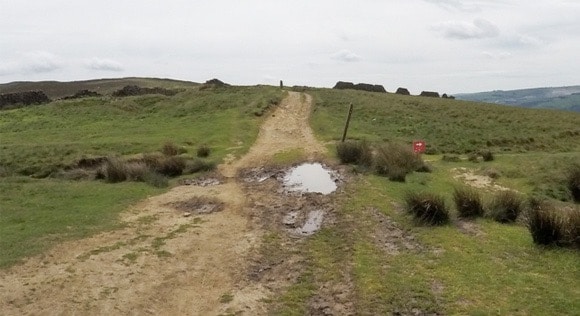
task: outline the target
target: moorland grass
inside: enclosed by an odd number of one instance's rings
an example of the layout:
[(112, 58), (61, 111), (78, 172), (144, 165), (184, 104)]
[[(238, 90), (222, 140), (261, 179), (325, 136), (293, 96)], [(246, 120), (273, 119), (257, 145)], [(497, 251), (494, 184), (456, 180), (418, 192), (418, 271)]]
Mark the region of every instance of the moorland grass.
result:
[(388, 140), (402, 142), (410, 145), (413, 140), (421, 139), (426, 141), (428, 153), (454, 153), (461, 154), (488, 150), (493, 152), (562, 151), (580, 151), (580, 113), (546, 110), (536, 110), (455, 100), (419, 97), (348, 90), (312, 89), (307, 92), (314, 96), (315, 106), (312, 116), (312, 126), (317, 135), (326, 141), (337, 140), (341, 137), (344, 124), (344, 117), (350, 103), (354, 102), (354, 109), (348, 132), (349, 139), (366, 139), (372, 142)]
[[(75, 168), (88, 157), (130, 157), (159, 151), (162, 144), (170, 140), (173, 145), (191, 152), (202, 144), (212, 145), (212, 161), (193, 161), (184, 165), (181, 156), (165, 157), (165, 163), (158, 164), (156, 153), (150, 162), (158, 165), (156, 171), (173, 176), (185, 171), (212, 169), (226, 154), (241, 155), (249, 148), (257, 136), (261, 119), (254, 115), (255, 109), (283, 97), (283, 92), (276, 88), (262, 86), (258, 87), (230, 87), (222, 89), (199, 91), (195, 86), (173, 96), (153, 95), (119, 98), (112, 98), (108, 96), (56, 101), (45, 105), (33, 106), (0, 112), (0, 166), (1, 176), (0, 240), (2, 244), (0, 255), (0, 266), (5, 267), (17, 262), (25, 256), (38, 254), (62, 239), (82, 237), (100, 230), (116, 228), (116, 215), (130, 204), (154, 192), (161, 192), (155, 186), (166, 186), (167, 180), (164, 176), (153, 173), (145, 174), (141, 164), (119, 165), (116, 171), (111, 170), (110, 179), (116, 182), (129, 178), (143, 178), (152, 185), (133, 182), (109, 183), (94, 181), (66, 180), (48, 176), (57, 176), (70, 168)], [(75, 178), (83, 179), (88, 175), (78, 173)], [(27, 176), (45, 179), (35, 181)]]

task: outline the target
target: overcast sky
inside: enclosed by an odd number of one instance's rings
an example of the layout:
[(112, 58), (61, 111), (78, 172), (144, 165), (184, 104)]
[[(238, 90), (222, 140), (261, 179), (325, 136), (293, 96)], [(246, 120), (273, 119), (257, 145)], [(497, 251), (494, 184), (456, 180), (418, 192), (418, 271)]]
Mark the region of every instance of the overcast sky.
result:
[(132, 76), (163, 77), (201, 82), (215, 77), (232, 84), (277, 84), (282, 79), (286, 84), (332, 87), (337, 80), (381, 84), (390, 92), (400, 86), (409, 88), (414, 95), (424, 90), (452, 93), (550, 86), (580, 85), (580, 0), (334, 0), (205, 0), (0, 0), (0, 82), (51, 80), (64, 81)]

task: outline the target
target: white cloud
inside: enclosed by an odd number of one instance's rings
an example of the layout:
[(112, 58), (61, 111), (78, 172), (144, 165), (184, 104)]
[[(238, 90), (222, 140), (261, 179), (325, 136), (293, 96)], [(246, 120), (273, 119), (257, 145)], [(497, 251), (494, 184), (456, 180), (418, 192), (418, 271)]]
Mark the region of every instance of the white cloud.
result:
[(332, 59), (333, 59), (344, 62), (356, 62), (361, 60), (360, 56), (348, 50), (344, 49), (337, 52), (332, 55)]
[(123, 66), (119, 62), (109, 59), (94, 58), (90, 59), (85, 62), (85, 67), (92, 70), (107, 71), (111, 71), (116, 72), (123, 71)]
[(523, 46), (539, 46), (543, 44), (543, 42), (541, 39), (528, 35), (519, 35), (517, 38), (517, 43), (518, 43)]
[(491, 59), (500, 60), (506, 59), (512, 57), (512, 54), (508, 52), (493, 52), (486, 51), (482, 52), (482, 55)]
[(447, 21), (436, 24), (433, 29), (443, 34), (443, 36), (448, 38), (465, 40), (466, 39), (481, 39), (499, 36), (499, 28), (495, 25), (488, 21), (483, 19), (477, 19), (472, 22), (460, 21)]
[(49, 73), (63, 68), (64, 64), (59, 57), (51, 53), (44, 51), (33, 51), (31, 52), (23, 53), (15, 60), (5, 62), (0, 65), (0, 75), (4, 76), (16, 74), (38, 74)]
[(457, 10), (467, 12), (473, 12), (480, 11), (481, 9), (479, 5), (475, 3), (469, 3), (469, 1), (451, 0), (423, 0), (430, 3), (432, 3), (441, 7), (448, 10)]

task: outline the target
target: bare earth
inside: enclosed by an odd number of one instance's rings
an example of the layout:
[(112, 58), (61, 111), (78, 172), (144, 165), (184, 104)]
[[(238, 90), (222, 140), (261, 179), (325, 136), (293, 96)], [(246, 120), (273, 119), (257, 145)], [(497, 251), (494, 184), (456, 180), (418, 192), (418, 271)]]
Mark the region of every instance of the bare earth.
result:
[[(288, 96), (263, 124), (257, 141), (246, 155), (237, 160), (233, 158), (217, 168), (225, 180), (222, 184), (211, 186), (179, 186), (162, 195), (149, 198), (123, 213), (121, 217), (126, 226), (122, 229), (104, 233), (85, 239), (60, 244), (41, 256), (31, 258), (25, 263), (0, 272), (0, 314), (5, 315), (192, 315), (217, 315), (233, 311), (251, 315), (267, 313), (262, 300), (273, 293), (260, 282), (245, 282), (251, 262), (260, 246), (264, 230), (253, 223), (254, 209), (262, 198), (268, 198), (266, 193), (250, 196), (243, 181), (238, 175), (241, 170), (264, 165), (275, 153), (301, 147), (309, 158), (320, 157), (326, 150), (314, 137), (308, 123), (312, 99), (309, 95), (289, 91)], [(224, 204), (224, 211), (206, 214), (185, 213), (176, 209), (175, 203), (200, 197), (215, 198)]]

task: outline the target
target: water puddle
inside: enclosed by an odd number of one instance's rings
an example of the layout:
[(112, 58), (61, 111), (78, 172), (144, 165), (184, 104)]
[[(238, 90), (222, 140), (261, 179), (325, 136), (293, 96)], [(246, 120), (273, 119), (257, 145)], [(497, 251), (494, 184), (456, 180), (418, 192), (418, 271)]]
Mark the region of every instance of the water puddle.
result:
[[(292, 230), (294, 234), (302, 236), (308, 236), (312, 235), (317, 232), (321, 228), (324, 217), (324, 212), (321, 210), (317, 210), (313, 211), (310, 211), (307, 216), (306, 220), (302, 227), (299, 227)], [(290, 213), (289, 216), (293, 216)]]
[(329, 194), (333, 192), (338, 188), (332, 176), (332, 170), (326, 169), (321, 163), (306, 163), (293, 168), (284, 176), (283, 181), (285, 187), (287, 187), (289, 191), (298, 192)]

